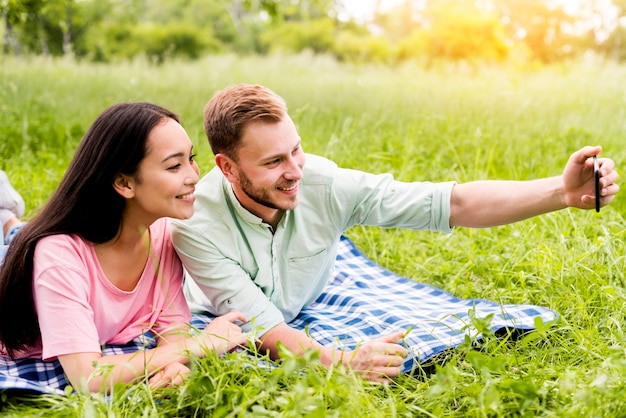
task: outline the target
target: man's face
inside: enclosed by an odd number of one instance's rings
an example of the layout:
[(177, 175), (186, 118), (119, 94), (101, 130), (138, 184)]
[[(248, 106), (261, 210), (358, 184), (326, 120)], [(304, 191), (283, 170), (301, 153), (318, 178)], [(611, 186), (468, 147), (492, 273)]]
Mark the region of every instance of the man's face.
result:
[(251, 212), (272, 224), (285, 211), (295, 208), (299, 201), (299, 185), (303, 174), (302, 169), (305, 162), (305, 156), (301, 146), (301, 141), (294, 124), (288, 115), (279, 122), (269, 122), (257, 121), (251, 123), (244, 129), (241, 144), (237, 152), (238, 159), (233, 168), (233, 174), (237, 181), (233, 182), (233, 188), (237, 197), (242, 205)]

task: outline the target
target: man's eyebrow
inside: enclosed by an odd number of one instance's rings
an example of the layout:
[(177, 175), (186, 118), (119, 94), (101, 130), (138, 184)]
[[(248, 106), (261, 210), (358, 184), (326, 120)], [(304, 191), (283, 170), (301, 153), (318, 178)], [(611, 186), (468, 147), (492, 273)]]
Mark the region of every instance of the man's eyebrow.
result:
[[(288, 153), (280, 152), (280, 153), (268, 155), (269, 156), (263, 156), (258, 159), (258, 162), (263, 164), (270, 161), (277, 159), (283, 159), (285, 155), (290, 153)], [(292, 152), (297, 149), (301, 147), (301, 140), (299, 137), (298, 143), (293, 146), (291, 150)]]

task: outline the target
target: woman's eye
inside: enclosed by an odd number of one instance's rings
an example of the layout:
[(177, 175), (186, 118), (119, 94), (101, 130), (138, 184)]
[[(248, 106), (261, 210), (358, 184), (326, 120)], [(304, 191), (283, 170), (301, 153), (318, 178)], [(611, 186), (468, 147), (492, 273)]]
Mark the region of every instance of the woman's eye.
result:
[(181, 167), (181, 165), (179, 164), (175, 164), (177, 165), (174, 165), (168, 168), (168, 170), (175, 170)]

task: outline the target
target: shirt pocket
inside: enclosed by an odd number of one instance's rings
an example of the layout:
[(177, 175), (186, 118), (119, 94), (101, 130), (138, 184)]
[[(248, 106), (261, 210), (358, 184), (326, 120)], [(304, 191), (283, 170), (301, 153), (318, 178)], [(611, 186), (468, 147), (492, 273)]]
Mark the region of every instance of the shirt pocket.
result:
[(297, 305), (303, 306), (315, 300), (326, 284), (333, 266), (328, 256), (329, 251), (326, 247), (311, 255), (292, 257), (288, 259), (288, 266), (287, 279), (285, 284), (286, 288), (286, 293), (289, 298), (296, 298), (301, 302)]

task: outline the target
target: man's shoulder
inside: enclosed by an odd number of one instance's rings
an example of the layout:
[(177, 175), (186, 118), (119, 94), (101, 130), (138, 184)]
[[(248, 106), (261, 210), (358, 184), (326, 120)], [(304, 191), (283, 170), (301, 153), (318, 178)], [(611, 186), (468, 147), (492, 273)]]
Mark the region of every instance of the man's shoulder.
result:
[(313, 154), (308, 154), (307, 152), (306, 157), (305, 169), (310, 168), (317, 169), (315, 168), (333, 167), (337, 167), (337, 164), (333, 161), (325, 157), (319, 155)]
[(333, 161), (322, 156), (311, 154), (306, 154), (306, 162), (304, 166), (304, 176), (303, 180), (305, 183), (310, 182), (316, 183), (323, 179), (330, 179), (334, 177), (338, 168), (337, 164)]
[(198, 192), (202, 194), (203, 193), (222, 189), (224, 176), (219, 167), (215, 166), (207, 173), (200, 179), (196, 186)]
[(195, 210), (191, 218), (185, 220), (177, 219), (172, 219), (172, 226), (174, 230), (185, 229), (192, 229), (198, 231), (202, 229), (210, 228), (213, 224), (218, 223), (222, 216), (227, 210), (227, 203), (223, 184), (224, 178), (219, 168), (215, 167), (201, 178), (196, 187), (195, 196), (196, 200), (194, 204)]

